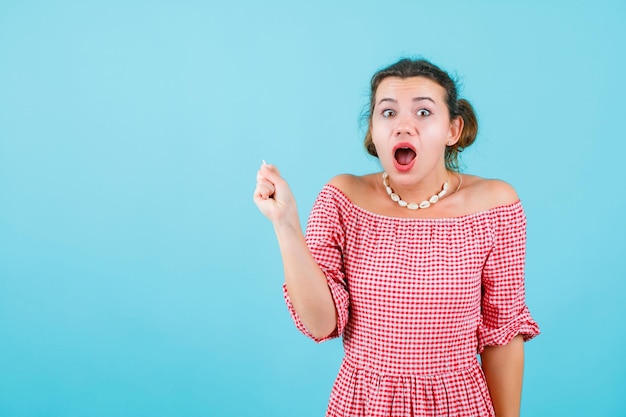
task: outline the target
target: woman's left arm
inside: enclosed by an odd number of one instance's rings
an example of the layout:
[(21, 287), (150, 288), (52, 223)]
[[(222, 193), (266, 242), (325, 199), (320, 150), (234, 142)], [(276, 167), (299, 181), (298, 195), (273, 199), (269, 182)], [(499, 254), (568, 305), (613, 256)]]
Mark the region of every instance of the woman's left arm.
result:
[(494, 215), (492, 220), (494, 241), (493, 246), (483, 267), (482, 280), (481, 321), (478, 334), (478, 351), (481, 355), (482, 366), (495, 411), (496, 417), (519, 417), (524, 363), (524, 342), (539, 334), (539, 328), (531, 316), (525, 301), (525, 284), (524, 280), (526, 233), (526, 217), (521, 204), (513, 188), (504, 182), (490, 181), (493, 188), (486, 194), (503, 197), (501, 201), (497, 201), (498, 210), (492, 211)]
[(499, 346), (485, 346), (481, 356), (482, 367), (485, 375), (488, 387), (495, 411), (496, 417), (519, 417), (520, 413), (521, 395), (523, 374), (524, 358), (524, 343), (522, 335), (516, 335), (508, 344)]

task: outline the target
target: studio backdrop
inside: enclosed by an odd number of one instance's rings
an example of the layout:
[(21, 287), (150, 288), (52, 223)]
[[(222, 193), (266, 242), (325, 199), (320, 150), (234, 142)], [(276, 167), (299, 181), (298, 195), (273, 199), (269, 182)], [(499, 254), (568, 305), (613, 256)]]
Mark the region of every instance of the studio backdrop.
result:
[(322, 416), (343, 354), (340, 339), (316, 345), (293, 327), (282, 297), (282, 266), (272, 227), (252, 202), (256, 172), (263, 159), (278, 166), (295, 193), (303, 226), (317, 193), (330, 178), (341, 173), (366, 174), (381, 169), (362, 147), (364, 128), (361, 117), (368, 100), (369, 79), (375, 71), (405, 56), (427, 58), (456, 76), (479, 115), (478, 141), (462, 155), (463, 172), (507, 181), (516, 188), (528, 216), (526, 300), (543, 333), (527, 344), (522, 416), (625, 416), (625, 304), (623, 144), (626, 5), (623, 1), (429, 1), (125, 1), (3, 0), (0, 4), (0, 417), (210, 416)]

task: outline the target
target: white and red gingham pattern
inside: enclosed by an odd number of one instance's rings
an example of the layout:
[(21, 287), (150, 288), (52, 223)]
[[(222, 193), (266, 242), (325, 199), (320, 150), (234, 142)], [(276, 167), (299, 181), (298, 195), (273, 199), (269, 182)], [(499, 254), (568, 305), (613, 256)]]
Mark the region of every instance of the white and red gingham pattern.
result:
[[(525, 304), (524, 287), (525, 232), (526, 219), (520, 202), (478, 213), (454, 218), (432, 219), (393, 218), (371, 213), (353, 204), (335, 187), (326, 185), (320, 193), (309, 218), (306, 236), (308, 246), (327, 278), (338, 312), (338, 329), (325, 339), (314, 339), (318, 342), (343, 335), (345, 357), (331, 394), (327, 416), (493, 416), (493, 410), (484, 377), (475, 355), (485, 346), (506, 344), (519, 333), (527, 340), (540, 333), (538, 327), (531, 317)], [(297, 327), (312, 338), (297, 316), (285, 288), (285, 298)]]

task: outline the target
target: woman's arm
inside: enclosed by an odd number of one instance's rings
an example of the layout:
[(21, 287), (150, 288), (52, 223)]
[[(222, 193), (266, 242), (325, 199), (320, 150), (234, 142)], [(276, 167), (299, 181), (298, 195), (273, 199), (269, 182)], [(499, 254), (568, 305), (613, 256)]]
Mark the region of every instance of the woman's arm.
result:
[(315, 339), (322, 339), (332, 333), (337, 328), (337, 311), (325, 276), (308, 249), (301, 227), (294, 197), (285, 181), (274, 166), (263, 164), (257, 175), (257, 184), (254, 194), (254, 200), (262, 213), (272, 221), (279, 245), (284, 267), (285, 282), (290, 300), (302, 323)]
[(486, 346), (481, 354), (481, 358), (482, 366), (497, 417), (519, 417), (520, 410), (524, 358), (524, 343), (522, 335), (516, 335), (508, 344), (500, 346)]

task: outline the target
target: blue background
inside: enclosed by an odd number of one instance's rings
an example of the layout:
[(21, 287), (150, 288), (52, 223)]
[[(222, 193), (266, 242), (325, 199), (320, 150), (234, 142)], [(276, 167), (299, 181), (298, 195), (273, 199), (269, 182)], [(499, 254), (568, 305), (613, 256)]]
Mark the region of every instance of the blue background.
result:
[(328, 179), (341, 172), (362, 174), (378, 170), (377, 162), (363, 152), (360, 114), (367, 101), (369, 78), (376, 70), (405, 55), (422, 55), (459, 76), (464, 94), (477, 108), (481, 129), (478, 142), (463, 155), (467, 173), (507, 180), (517, 188), (528, 215), (527, 301), (544, 334), (528, 343), (523, 403), (523, 416), (625, 416), (626, 408), (624, 265), (625, 202), (622, 162), (624, 150), (626, 5), (623, 1), (529, 1), (508, 5), (493, 1), (281, 2), (123, 1), (0, 1), (0, 416), (322, 416), (343, 351), (339, 340), (317, 345), (296, 332), (281, 298), (282, 268), (271, 225), (251, 202), (256, 171), (262, 159), (278, 165), (294, 190), (304, 223), (316, 194)]

